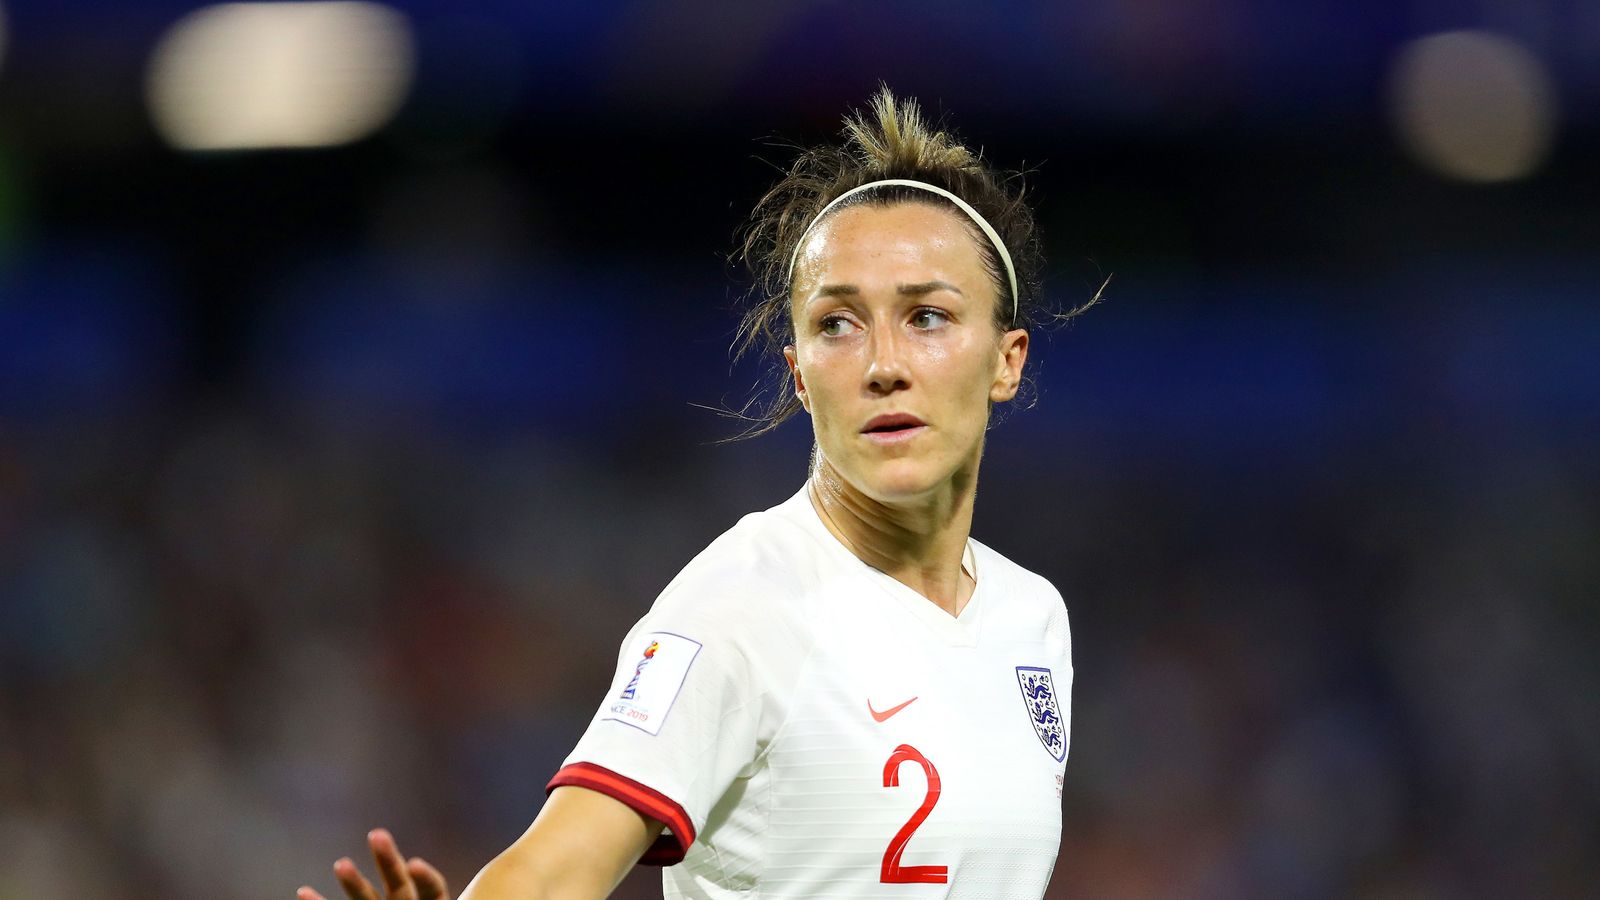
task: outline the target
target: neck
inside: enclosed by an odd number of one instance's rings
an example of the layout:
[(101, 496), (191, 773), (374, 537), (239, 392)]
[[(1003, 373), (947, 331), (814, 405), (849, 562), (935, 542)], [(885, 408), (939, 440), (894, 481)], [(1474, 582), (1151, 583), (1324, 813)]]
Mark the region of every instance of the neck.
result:
[(819, 455), (807, 487), (812, 501), (827, 529), (860, 559), (911, 588), (953, 616), (959, 615), (975, 589), (975, 581), (961, 566), (970, 531), (976, 486), (976, 467), (968, 474), (958, 474), (946, 487), (912, 503), (891, 505), (872, 499), (845, 481), (825, 458)]

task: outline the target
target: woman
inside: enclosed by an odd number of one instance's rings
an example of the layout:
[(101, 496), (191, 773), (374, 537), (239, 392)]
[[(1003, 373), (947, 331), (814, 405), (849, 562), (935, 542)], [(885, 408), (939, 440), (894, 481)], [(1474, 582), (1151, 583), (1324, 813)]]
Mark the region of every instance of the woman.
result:
[[(767, 431), (801, 408), (812, 417), (816, 441), (809, 479), (788, 502), (744, 518), (688, 564), (624, 640), (610, 692), (549, 788), (549, 799), (527, 832), (479, 873), (462, 898), (604, 897), (636, 863), (663, 865), (666, 897), (917, 897), (1039, 898), (1049, 880), (1059, 845), (1061, 784), (1067, 750), (1072, 670), (1066, 612), (1053, 586), (969, 537), (979, 465), (992, 406), (1017, 395), (1030, 345), (1025, 322), (1036, 286), (1037, 244), (1028, 207), (979, 159), (883, 90), (868, 113), (848, 118), (844, 146), (809, 150), (760, 204), (743, 248), (764, 292), (741, 326), (741, 351), (764, 341), (781, 348), (785, 388), (751, 433)], [(447, 897), (442, 877), (422, 860), (403, 861), (386, 831), (369, 836), (389, 897)], [(375, 900), (379, 895), (346, 858), (334, 867), (348, 896)]]

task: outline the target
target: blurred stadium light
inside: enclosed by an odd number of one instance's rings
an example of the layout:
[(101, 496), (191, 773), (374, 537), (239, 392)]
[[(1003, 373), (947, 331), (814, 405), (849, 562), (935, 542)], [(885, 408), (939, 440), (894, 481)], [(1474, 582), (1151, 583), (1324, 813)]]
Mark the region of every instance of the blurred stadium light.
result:
[(1555, 130), (1556, 113), (1552, 80), (1543, 63), (1518, 43), (1501, 35), (1478, 31), (1454, 31), (1422, 38), (1400, 48), (1392, 71), (1391, 100), (1396, 127), (1405, 146), (1420, 162), (1449, 177), (1474, 182), (1499, 182), (1525, 177), (1537, 168), (1547, 155)]
[(229, 3), (202, 8), (177, 22), (162, 39), (150, 61), (147, 84), (148, 100), (157, 129), (172, 146), (188, 150), (208, 150), (331, 146), (358, 140), (385, 124), (397, 110), (410, 88), (414, 55), (409, 24), (401, 12), (379, 4), (362, 2)]

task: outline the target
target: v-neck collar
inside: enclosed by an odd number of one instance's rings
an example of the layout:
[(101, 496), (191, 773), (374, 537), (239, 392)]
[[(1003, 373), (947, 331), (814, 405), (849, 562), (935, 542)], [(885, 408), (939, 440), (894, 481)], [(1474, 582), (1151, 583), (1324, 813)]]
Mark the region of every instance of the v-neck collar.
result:
[(888, 595), (950, 646), (977, 646), (984, 610), (994, 601), (987, 598), (993, 589), (990, 585), (995, 579), (994, 567), (986, 562), (979, 566), (982, 545), (968, 537), (963, 554), (963, 567), (975, 580), (974, 592), (957, 616), (953, 616), (923, 595), (879, 569), (863, 561), (826, 526), (810, 498), (807, 484), (783, 506), (793, 506), (792, 515), (825, 546), (857, 566)]

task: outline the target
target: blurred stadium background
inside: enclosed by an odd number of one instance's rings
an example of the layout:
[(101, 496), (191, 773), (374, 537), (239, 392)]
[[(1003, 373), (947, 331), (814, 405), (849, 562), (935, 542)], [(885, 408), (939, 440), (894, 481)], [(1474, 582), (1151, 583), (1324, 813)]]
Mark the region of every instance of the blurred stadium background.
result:
[[(258, 3), (0, 1), (0, 898), (284, 898), (306, 880), (331, 890), (328, 865), (381, 823), (461, 885), (532, 819), (547, 780), (600, 700), (620, 637), (686, 559), (742, 514), (785, 499), (804, 478), (808, 423), (750, 443), (715, 445), (736, 428), (693, 404), (738, 404), (759, 372), (726, 356), (741, 282), (722, 254), (791, 142), (823, 139), (882, 80), (950, 120), (995, 161), (1031, 168), (1059, 305), (1075, 305), (1114, 273), (1107, 304), (1036, 343), (1037, 402), (993, 429), (975, 535), (1060, 585), (1073, 617), (1078, 666), (1063, 845), (1051, 898), (1592, 898), (1600, 856), (1600, 1), (1274, 3), (1267, 0), (811, 3)], [(622, 897), (660, 896), (654, 870), (630, 878)]]

